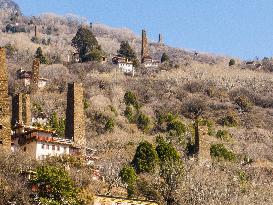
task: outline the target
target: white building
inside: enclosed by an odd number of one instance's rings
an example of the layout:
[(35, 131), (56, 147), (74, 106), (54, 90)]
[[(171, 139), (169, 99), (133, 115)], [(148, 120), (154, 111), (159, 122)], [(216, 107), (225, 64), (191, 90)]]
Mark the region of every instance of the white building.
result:
[[(17, 72), (17, 80), (18, 80), (22, 81), (24, 86), (30, 86), (32, 77), (32, 72), (30, 71), (26, 71), (21, 68)], [(40, 88), (44, 88), (46, 86), (48, 79), (44, 78), (41, 78), (40, 76), (38, 83), (38, 87)]]
[(118, 66), (120, 70), (121, 71), (126, 74), (132, 74), (134, 77), (134, 72), (135, 72), (133, 64), (133, 62), (121, 56), (116, 56), (112, 58), (113, 65), (114, 64), (118, 65)]
[(12, 138), (13, 140), (12, 151), (21, 150), (25, 152), (30, 156), (38, 160), (42, 160), (49, 156), (53, 156), (68, 155), (75, 152), (75, 148), (71, 145), (74, 143), (70, 140), (61, 138), (53, 137), (54, 132), (43, 129), (29, 126), (19, 125), (15, 128)]
[(154, 60), (150, 57), (146, 57), (144, 58), (142, 63), (145, 68), (157, 68), (160, 64), (160, 62), (156, 60)]

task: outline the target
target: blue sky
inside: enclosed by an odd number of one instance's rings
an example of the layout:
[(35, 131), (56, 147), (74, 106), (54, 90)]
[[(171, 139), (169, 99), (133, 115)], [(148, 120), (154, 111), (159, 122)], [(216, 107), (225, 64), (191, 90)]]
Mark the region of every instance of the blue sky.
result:
[(273, 0), (132, 0), (134, 1), (126, 0), (15, 0), (21, 8), (24, 14), (28, 16), (35, 15), (46, 12), (53, 12), (59, 14), (63, 14), (72, 13), (86, 17), (91, 22), (103, 23), (115, 27), (125, 27), (130, 29), (140, 35), (141, 29), (144, 28), (148, 31), (149, 38), (156, 40), (160, 32), (164, 35), (165, 43), (171, 46), (236, 57), (247, 59), (251, 59), (257, 56), (261, 58), (273, 56)]

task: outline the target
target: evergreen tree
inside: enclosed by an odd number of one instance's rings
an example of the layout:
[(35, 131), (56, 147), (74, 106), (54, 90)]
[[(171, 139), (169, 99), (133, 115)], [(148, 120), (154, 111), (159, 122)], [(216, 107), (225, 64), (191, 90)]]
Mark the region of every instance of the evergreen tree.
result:
[(72, 204), (77, 205), (75, 204), (80, 204), (80, 202), (77, 196), (79, 192), (76, 188), (71, 178), (67, 172), (63, 169), (58, 168), (51, 166), (42, 166), (37, 168), (36, 173), (37, 171), (37, 177), (32, 180), (32, 184), (36, 186), (37, 186), (37, 190), (38, 198), (39, 202), (43, 204), (65, 204)]
[(40, 59), (40, 63), (43, 64), (47, 64), (47, 60), (43, 54), (42, 48), (40, 47), (38, 47), (36, 51), (36, 53), (35, 58), (36, 58)]
[(180, 159), (180, 156), (177, 150), (175, 149), (171, 143), (166, 142), (163, 138), (159, 137), (157, 139), (158, 144), (156, 148), (156, 151), (159, 158), (161, 162), (165, 162), (169, 160), (175, 161)]
[(136, 68), (139, 64), (138, 59), (137, 59), (135, 51), (132, 49), (128, 42), (129, 41), (122, 41), (120, 45), (120, 49), (117, 51), (119, 55), (123, 56), (124, 57), (133, 62), (133, 63)]
[(229, 64), (229, 66), (235, 65), (235, 60), (234, 59), (230, 59)]
[(168, 55), (164, 52), (162, 55), (161, 59), (161, 63), (165, 62), (166, 60), (166, 62), (170, 60)]
[(153, 145), (150, 143), (146, 141), (145, 141), (143, 142), (142, 142), (138, 145), (134, 158), (132, 162), (137, 173), (148, 172), (149, 172), (153, 171), (158, 161), (158, 158), (157, 153)]
[(87, 28), (80, 27), (72, 40), (72, 46), (76, 48), (79, 52), (80, 57), (83, 62), (88, 61), (98, 61), (100, 60), (102, 55), (103, 55), (103, 52), (100, 46), (99, 45), (97, 40), (92, 32), (92, 31)]

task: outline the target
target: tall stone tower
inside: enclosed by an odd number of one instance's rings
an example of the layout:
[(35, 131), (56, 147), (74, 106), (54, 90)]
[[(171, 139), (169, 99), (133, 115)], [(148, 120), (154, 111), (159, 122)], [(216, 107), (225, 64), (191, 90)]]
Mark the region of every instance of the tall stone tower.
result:
[(11, 120), (10, 111), (10, 102), (8, 94), (8, 77), (6, 61), (6, 55), (5, 50), (4, 48), (0, 48), (0, 151), (3, 150), (10, 151), (11, 149), (11, 126), (10, 124)]
[(82, 84), (74, 83), (69, 83), (68, 86), (67, 100), (66, 121), (65, 137), (74, 141), (75, 146), (76, 146), (82, 149), (82, 151), (85, 151), (86, 144), (85, 131), (85, 117), (84, 113), (83, 94), (83, 89)]
[(158, 43), (160, 44), (164, 44), (164, 41), (163, 36), (164, 35), (160, 34), (159, 35)]
[(146, 31), (144, 30), (142, 30), (142, 43), (141, 56), (141, 60), (143, 64), (145, 58), (148, 57), (149, 57), (148, 41)]
[(204, 164), (202, 163), (207, 163), (211, 161), (210, 150), (210, 146), (216, 141), (213, 137), (208, 134), (208, 127), (206, 126), (198, 126), (198, 123), (195, 123), (195, 153), (198, 159), (199, 163)]
[(13, 126), (17, 124), (17, 123), (27, 125), (31, 125), (31, 115), (30, 100), (30, 96), (27, 94), (23, 94), (21, 93), (14, 96), (13, 95), (12, 104), (12, 124)]
[(31, 87), (31, 92), (35, 93), (38, 89), (39, 77), (40, 59), (36, 58), (33, 61), (32, 72)]
[(35, 24), (34, 29), (34, 36), (37, 37), (37, 26)]

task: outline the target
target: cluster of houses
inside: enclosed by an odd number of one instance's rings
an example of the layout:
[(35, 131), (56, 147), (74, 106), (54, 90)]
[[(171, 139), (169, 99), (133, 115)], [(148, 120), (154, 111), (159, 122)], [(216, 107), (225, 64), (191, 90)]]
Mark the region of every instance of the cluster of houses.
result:
[[(145, 30), (142, 30), (142, 37), (141, 56), (141, 63), (144, 68), (156, 68), (159, 66), (160, 62), (161, 61), (155, 60), (150, 56), (149, 51), (149, 45), (146, 32)], [(124, 57), (120, 55), (117, 55), (112, 58), (112, 63), (118, 65), (118, 67), (122, 72), (126, 74), (130, 74), (134, 76), (135, 70), (133, 62)], [(159, 43), (162, 44), (162, 37), (163, 36), (159, 35)]]
[[(142, 30), (142, 36), (141, 57), (141, 65), (145, 68), (156, 68), (160, 65), (160, 61), (159, 60), (155, 60), (150, 56), (149, 51), (149, 45), (146, 32), (145, 30)], [(112, 64), (116, 65), (120, 71), (126, 74), (134, 76), (135, 72), (135, 68), (133, 62), (127, 58), (121, 55), (114, 55), (111, 59)], [(68, 62), (72, 61), (76, 63), (80, 62), (80, 58), (78, 50), (74, 50), (71, 55), (68, 55)], [(100, 61), (102, 64), (106, 63), (108, 59), (106, 56), (102, 56)], [(161, 34), (159, 34), (159, 39), (158, 44), (162, 45), (163, 43), (163, 38)], [(71, 58), (70, 56), (72, 56), (72, 60)]]

